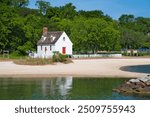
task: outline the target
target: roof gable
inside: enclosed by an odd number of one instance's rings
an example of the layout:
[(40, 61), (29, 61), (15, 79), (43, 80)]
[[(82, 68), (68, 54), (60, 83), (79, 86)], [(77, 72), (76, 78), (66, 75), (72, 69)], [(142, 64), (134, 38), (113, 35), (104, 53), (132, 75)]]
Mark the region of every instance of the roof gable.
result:
[(41, 38), (38, 42), (37, 45), (44, 45), (55, 44), (60, 37), (63, 33), (63, 31), (52, 31), (54, 32), (49, 32), (45, 34), (43, 34)]

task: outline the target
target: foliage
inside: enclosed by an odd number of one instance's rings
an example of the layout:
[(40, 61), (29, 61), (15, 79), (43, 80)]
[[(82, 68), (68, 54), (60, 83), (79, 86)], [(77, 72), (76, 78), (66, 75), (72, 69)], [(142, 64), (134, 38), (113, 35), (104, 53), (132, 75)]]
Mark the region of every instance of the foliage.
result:
[(66, 58), (68, 57), (65, 55), (63, 55), (59, 53), (55, 53), (57, 54), (54, 54), (52, 58), (53, 62), (64, 62), (68, 60)]
[(41, 14), (46, 14), (47, 9), (50, 7), (50, 3), (42, 0), (38, 0), (36, 1), (36, 5), (37, 5), (39, 9)]
[(121, 38), (120, 42), (121, 40), (121, 45), (123, 48), (130, 49), (137, 49), (141, 47), (143, 43), (144, 39), (145, 38), (143, 33), (139, 32), (135, 32), (134, 30), (124, 28), (122, 29), (121, 30)]
[(112, 18), (110, 16), (106, 15), (104, 15), (104, 14), (101, 10), (97, 10), (87, 11), (82, 10), (78, 11), (78, 14), (83, 17), (90, 18), (102, 18), (108, 21), (112, 21)]
[(74, 7), (72, 3), (69, 3), (64, 6), (60, 7), (60, 12), (61, 10), (60, 14), (60, 18), (69, 19), (73, 19), (76, 15), (77, 13), (75, 9), (76, 9), (75, 5)]
[(149, 18), (137, 17), (137, 19), (134, 15), (130, 15), (124, 14), (126, 15), (122, 15), (119, 19), (119, 23), (121, 28), (120, 27), (121, 32), (121, 36), (120, 41), (122, 48), (130, 49), (134, 49), (143, 48), (141, 47), (149, 48), (150, 46), (150, 34), (149, 36), (150, 28), (150, 20)]
[(74, 21), (66, 20), (62, 20), (59, 24), (60, 28), (66, 31), (68, 35), (69, 33), (74, 45), (74, 51), (77, 51), (75, 52), (79, 53), (82, 51), (86, 52), (91, 51), (94, 53), (98, 51), (99, 50), (118, 50), (119, 46), (119, 41), (120, 33), (118, 29), (117, 30), (117, 25), (115, 22), (107, 21), (103, 19), (96, 18), (92, 18), (88, 19), (83, 17), (76, 17)]
[[(136, 17), (133, 15), (124, 14), (120, 17), (118, 21), (113, 20), (112, 18), (105, 14), (100, 10), (85, 11), (83, 10), (77, 11), (75, 6), (71, 3), (67, 3), (66, 5), (58, 7), (54, 7), (50, 5), (50, 3), (43, 0), (37, 0), (36, 4), (38, 7), (38, 9), (32, 9), (25, 7), (29, 4), (29, 0), (0, 0), (0, 50), (9, 50), (13, 55), (17, 56), (21, 55), (22, 56), (26, 55), (26, 51), (35, 51), (37, 42), (40, 38), (42, 33), (42, 28), (46, 25), (49, 29), (49, 31), (54, 31), (58, 30), (65, 31), (70, 38), (73, 43), (73, 51), (77, 53), (96, 53), (99, 51), (117, 51), (122, 48), (131, 49), (146, 48), (150, 48), (150, 18)], [(57, 61), (63, 61), (63, 56), (61, 59)], [(56, 57), (53, 58), (56, 59)]]
[(29, 1), (30, 0), (0, 0), (0, 3), (3, 4), (14, 7), (24, 7), (28, 5)]
[(29, 15), (30, 14), (31, 16), (31, 14), (36, 16), (40, 16), (40, 14), (38, 10), (36, 9), (32, 9), (24, 7), (22, 8), (23, 7), (19, 8), (16, 8), (16, 11), (20, 16), (25, 17)]

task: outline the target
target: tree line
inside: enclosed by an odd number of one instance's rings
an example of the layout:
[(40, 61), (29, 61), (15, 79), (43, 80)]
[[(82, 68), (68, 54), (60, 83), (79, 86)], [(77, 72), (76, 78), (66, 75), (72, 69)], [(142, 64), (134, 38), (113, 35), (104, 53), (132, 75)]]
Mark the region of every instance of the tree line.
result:
[(76, 53), (86, 53), (90, 52), (95, 53), (98, 51), (117, 51), (123, 48), (127, 49), (150, 48), (150, 18), (136, 17), (132, 15), (123, 15), (117, 20), (113, 20), (110, 16), (106, 15), (100, 10), (85, 11), (83, 10), (77, 11), (75, 6), (71, 2), (63, 6), (58, 7), (54, 7), (48, 2), (41, 0), (37, 0), (35, 4), (37, 5), (38, 9), (34, 9), (28, 8), (29, 0), (0, 0), (0, 50), (8, 50), (12, 53), (18, 55), (25, 55), (29, 51), (36, 51), (36, 45), (42, 34), (42, 28), (46, 25), (49, 29), (49, 31), (54, 31), (58, 30), (65, 31), (68, 35), (73, 43), (73, 51)]

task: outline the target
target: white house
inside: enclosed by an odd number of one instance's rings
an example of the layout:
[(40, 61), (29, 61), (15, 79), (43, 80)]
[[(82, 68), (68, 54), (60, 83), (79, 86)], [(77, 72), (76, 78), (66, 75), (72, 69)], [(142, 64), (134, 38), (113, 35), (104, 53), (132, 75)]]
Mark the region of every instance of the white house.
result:
[(46, 27), (44, 27), (43, 30), (43, 34), (40, 40), (38, 41), (37, 46), (37, 56), (40, 58), (51, 58), (53, 56), (54, 52), (58, 52), (62, 54), (71, 55), (72, 55), (72, 47), (73, 45), (71, 41), (65, 32), (61, 31), (58, 31), (48, 32), (48, 28)]

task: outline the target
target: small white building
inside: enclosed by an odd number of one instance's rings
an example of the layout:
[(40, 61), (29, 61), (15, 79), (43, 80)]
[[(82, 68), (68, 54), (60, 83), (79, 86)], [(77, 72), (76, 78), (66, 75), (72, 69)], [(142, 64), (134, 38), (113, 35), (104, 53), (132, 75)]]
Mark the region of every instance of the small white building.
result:
[(72, 47), (73, 45), (71, 41), (65, 32), (61, 31), (58, 31), (48, 32), (48, 28), (46, 27), (44, 27), (43, 30), (43, 34), (40, 40), (38, 41), (37, 46), (37, 56), (40, 58), (51, 58), (53, 56), (54, 52), (58, 52), (65, 55), (72, 55)]

